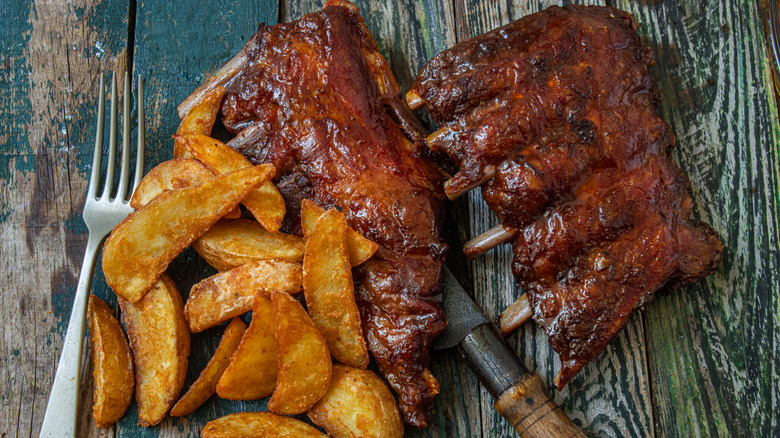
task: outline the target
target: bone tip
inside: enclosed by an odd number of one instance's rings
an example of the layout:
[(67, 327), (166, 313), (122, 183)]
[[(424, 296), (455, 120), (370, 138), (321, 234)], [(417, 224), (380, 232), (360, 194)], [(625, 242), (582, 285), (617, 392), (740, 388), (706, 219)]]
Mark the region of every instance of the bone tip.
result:
[(465, 193), (469, 190), (463, 190), (456, 186), (457, 181), (456, 177), (454, 177), (444, 182), (443, 188), (446, 195), (449, 200), (452, 201), (463, 195)]
[(422, 107), (424, 103), (423, 98), (417, 92), (413, 90), (409, 90), (406, 94), (406, 100), (408, 105), (412, 110), (416, 110)]
[(430, 145), (428, 146), (434, 145), (435, 147), (435, 143), (449, 131), (450, 130), (446, 127), (437, 130), (430, 134), (426, 137), (426, 142)]
[(463, 253), (471, 260), (498, 246), (511, 240), (516, 235), (517, 230), (511, 227), (507, 227), (503, 225), (499, 225), (465, 243), (463, 249)]
[(513, 332), (513, 331), (518, 327), (511, 324), (504, 319), (503, 314), (499, 317), (499, 327), (502, 334), (502, 335), (506, 336)]
[(499, 321), (499, 326), (502, 334), (507, 335), (528, 321), (532, 315), (530, 304), (528, 300), (527, 293), (519, 297), (516, 301), (501, 313)]
[(480, 250), (481, 249), (467, 244), (463, 246), (463, 253), (467, 258), (470, 261), (475, 259), (484, 253), (484, 251)]
[(560, 392), (568, 383), (584, 366), (588, 362), (575, 359), (562, 360), (561, 361), (561, 368), (555, 376), (554, 381), (556, 387)]

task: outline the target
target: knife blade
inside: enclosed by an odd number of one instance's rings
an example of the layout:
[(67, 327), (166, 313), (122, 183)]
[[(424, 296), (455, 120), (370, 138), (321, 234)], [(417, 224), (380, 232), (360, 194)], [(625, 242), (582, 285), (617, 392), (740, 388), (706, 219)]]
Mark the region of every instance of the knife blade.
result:
[(448, 320), (448, 328), (432, 343), (435, 350), (455, 347), (489, 392), (496, 400), (494, 406), (499, 413), (510, 422), (520, 436), (524, 438), (555, 437), (585, 437), (582, 431), (572, 422), (552, 399), (540, 377), (528, 371), (515, 352), (504, 340), (496, 326), (485, 317), (446, 266), (442, 272), (443, 307)]

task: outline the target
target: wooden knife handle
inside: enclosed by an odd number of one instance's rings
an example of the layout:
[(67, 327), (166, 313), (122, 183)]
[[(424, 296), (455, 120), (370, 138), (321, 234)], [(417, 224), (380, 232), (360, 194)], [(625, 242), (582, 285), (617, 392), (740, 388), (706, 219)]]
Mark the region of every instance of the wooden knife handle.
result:
[(495, 409), (512, 424), (518, 434), (524, 438), (585, 438), (586, 436), (566, 415), (558, 405), (553, 401), (540, 377), (534, 374), (526, 374), (512, 386), (508, 388), (499, 395), (494, 405)]

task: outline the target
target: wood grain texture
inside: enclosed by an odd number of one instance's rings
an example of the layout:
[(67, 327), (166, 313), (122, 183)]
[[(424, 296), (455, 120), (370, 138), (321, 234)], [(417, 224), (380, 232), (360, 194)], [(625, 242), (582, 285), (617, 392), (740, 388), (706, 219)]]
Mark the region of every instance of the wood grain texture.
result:
[(685, 1), (673, 2), (617, 2), (637, 17), (644, 40), (656, 53), (657, 65), (651, 70), (663, 95), (660, 110), (679, 138), (673, 157), (690, 176), (698, 217), (714, 226), (726, 246), (720, 271), (714, 276), (656, 300), (645, 313), (646, 338), (652, 383), (653, 406), (660, 436), (780, 436), (778, 416), (780, 323), (780, 269), (778, 233), (779, 177), (778, 116), (758, 2)]
[[(11, 0), (4, 2), (0, 35), (0, 197), (0, 272), (3, 278), (0, 287), (0, 433), (2, 437), (37, 436), (57, 363), (86, 242), (86, 229), (81, 218), (86, 186), (87, 166), (91, 163), (99, 71), (112, 70), (125, 62), (127, 6), (119, 2), (78, 1), (68, 2)], [(81, 393), (91, 400), (91, 388), (86, 384)], [(89, 361), (83, 360), (85, 372)]]
[[(746, 0), (608, 1), (635, 14), (645, 43), (654, 49), (658, 62), (651, 72), (663, 94), (660, 110), (679, 138), (673, 156), (691, 177), (698, 217), (713, 225), (727, 246), (720, 272), (707, 280), (658, 298), (645, 313), (635, 315), (621, 335), (562, 392), (552, 394), (574, 421), (596, 436), (780, 436), (780, 297), (780, 218), (780, 124), (757, 3)], [(129, 15), (135, 18), (135, 71), (145, 76), (148, 137), (147, 169), (172, 155), (172, 135), (179, 123), (174, 107), (223, 62), (238, 51), (260, 22), (276, 22), (276, 2), (198, 4), (182, 1), (166, 2), (138, 1), (136, 19), (122, 2), (9, 0), (0, 21), (0, 278), (0, 437), (37, 436), (67, 322), (87, 233), (81, 215), (94, 135), (98, 72), (125, 69)], [(425, 61), (450, 45), (557, 2), (544, 0), (412, 1), (363, 2), (357, 3), (403, 89), (408, 88)], [(407, 429), (407, 437), (515, 437), (512, 427), (492, 409), (493, 400), (453, 351), (433, 352), (431, 369), (442, 385), (431, 429)], [(469, 264), (456, 254), (463, 242), (497, 223), (476, 191), (449, 206), (446, 239), (453, 249), (448, 262), (488, 316), (494, 316), (516, 298), (509, 247), (500, 248)], [(117, 428), (94, 430), (88, 408), (81, 411), (81, 436), (197, 436), (204, 423), (228, 412), (265, 409), (266, 401), (236, 402), (213, 399), (189, 416), (146, 430), (138, 427), (135, 402)], [(558, 364), (543, 332), (528, 323), (511, 339), (528, 367), (540, 374), (549, 387)], [(186, 250), (169, 268), (185, 297), (191, 284), (213, 271), (192, 252)], [(216, 348), (221, 328), (193, 336), (187, 386), (195, 379)], [(285, 22), (321, 8), (320, 0), (283, 1), (279, 14)], [(98, 271), (93, 290), (116, 308), (114, 299)], [(82, 401), (91, 402), (90, 377), (82, 389)]]

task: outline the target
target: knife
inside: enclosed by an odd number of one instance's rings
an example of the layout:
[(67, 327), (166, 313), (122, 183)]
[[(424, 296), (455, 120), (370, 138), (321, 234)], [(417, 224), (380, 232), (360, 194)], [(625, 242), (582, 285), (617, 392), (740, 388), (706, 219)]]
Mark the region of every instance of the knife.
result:
[(443, 307), (449, 323), (448, 328), (432, 343), (435, 350), (455, 347), (489, 392), (496, 400), (494, 407), (514, 428), (519, 435), (524, 438), (538, 437), (585, 438), (583, 432), (572, 422), (552, 399), (544, 383), (538, 375), (530, 373), (520, 360), (518, 356), (504, 340), (495, 324), (487, 320), (446, 266), (442, 272)]

